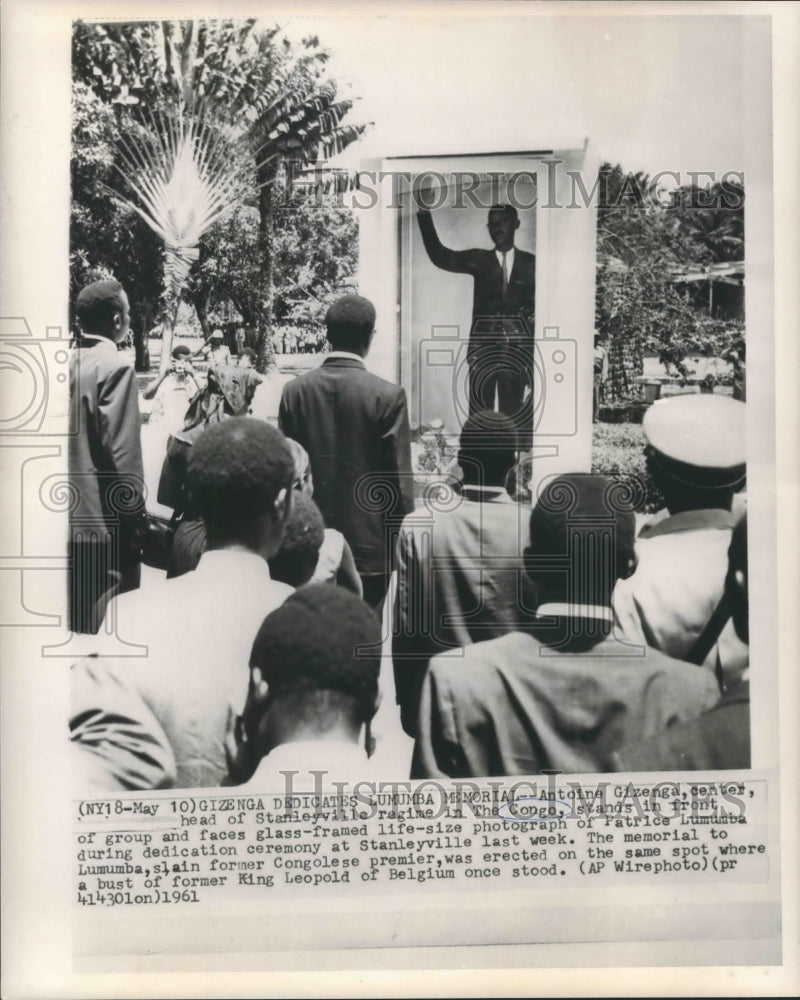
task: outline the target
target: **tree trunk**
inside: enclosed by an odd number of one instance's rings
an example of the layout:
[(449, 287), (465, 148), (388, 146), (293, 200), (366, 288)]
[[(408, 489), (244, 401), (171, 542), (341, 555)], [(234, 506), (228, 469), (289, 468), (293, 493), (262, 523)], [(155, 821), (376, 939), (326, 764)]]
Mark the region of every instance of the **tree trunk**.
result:
[(208, 295), (190, 290), (189, 296), (194, 307), (201, 329), (204, 341), (208, 341), (212, 331), (208, 321)]
[(171, 357), (174, 334), (174, 329), (180, 304), (180, 296), (178, 296), (176, 302), (168, 304), (164, 311), (164, 320), (162, 326), (161, 353), (159, 364), (159, 374), (163, 374), (169, 365)]
[(258, 170), (259, 194), (259, 240), (260, 260), (259, 291), (256, 328), (257, 342), (256, 354), (257, 358), (256, 369), (263, 374), (275, 365), (272, 339), (274, 300), (274, 259), (273, 234), (274, 186), (278, 168), (276, 161), (272, 161)]

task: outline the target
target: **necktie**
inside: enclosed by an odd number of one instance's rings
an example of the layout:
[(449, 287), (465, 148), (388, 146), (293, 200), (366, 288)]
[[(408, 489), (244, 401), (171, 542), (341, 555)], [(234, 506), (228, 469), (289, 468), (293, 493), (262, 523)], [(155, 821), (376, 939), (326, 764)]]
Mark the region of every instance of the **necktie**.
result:
[(502, 252), (502, 264), (503, 290), (504, 297), (507, 291), (508, 285), (508, 279), (507, 254), (506, 252)]

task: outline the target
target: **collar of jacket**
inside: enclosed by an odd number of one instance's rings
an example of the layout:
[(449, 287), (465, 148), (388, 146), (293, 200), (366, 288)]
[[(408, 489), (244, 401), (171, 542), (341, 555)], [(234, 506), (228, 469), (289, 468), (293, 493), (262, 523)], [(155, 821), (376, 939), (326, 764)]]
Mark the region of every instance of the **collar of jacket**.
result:
[(712, 509), (685, 511), (662, 519), (653, 524), (645, 524), (639, 532), (639, 539), (650, 539), (672, 533), (706, 529), (731, 529), (737, 524), (737, 518), (732, 512), (717, 508)]
[(354, 353), (342, 351), (331, 351), (326, 357), (322, 365), (327, 365), (332, 362), (349, 362), (351, 367), (353, 363), (366, 368), (363, 358)]

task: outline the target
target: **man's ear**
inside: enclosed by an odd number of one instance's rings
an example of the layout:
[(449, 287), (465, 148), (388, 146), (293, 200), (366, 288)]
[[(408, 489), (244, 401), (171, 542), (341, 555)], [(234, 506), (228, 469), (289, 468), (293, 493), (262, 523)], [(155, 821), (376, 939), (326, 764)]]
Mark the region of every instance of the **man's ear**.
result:
[(619, 579), (628, 579), (635, 571), (638, 561), (635, 552), (630, 552), (622, 568), (622, 573)]
[(514, 230), (515, 230), (519, 229), (520, 225), (520, 220), (518, 217), (515, 219)]
[(280, 523), (284, 523), (288, 518), (291, 512), (293, 490), (284, 488), (279, 491), (274, 503), (274, 510), (277, 518)]

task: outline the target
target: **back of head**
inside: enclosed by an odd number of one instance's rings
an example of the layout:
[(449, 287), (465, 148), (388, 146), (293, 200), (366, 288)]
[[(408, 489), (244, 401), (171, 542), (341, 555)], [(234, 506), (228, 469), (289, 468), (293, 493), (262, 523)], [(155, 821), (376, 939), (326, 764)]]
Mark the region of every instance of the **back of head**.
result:
[(317, 505), (309, 497), (297, 492), (293, 499), (290, 512), (284, 524), (284, 530), (280, 549), (269, 561), (270, 574), (274, 579), (294, 587), (299, 587), (307, 583), (311, 578), (317, 565), (320, 549), (324, 541), (325, 531), (324, 521)]
[(656, 402), (647, 410), (643, 422), (643, 430), (648, 443), (647, 460), (649, 471), (662, 492), (671, 513), (701, 509), (730, 509), (733, 494), (744, 485), (746, 471), (745, 404), (728, 397), (712, 394), (691, 394), (670, 397)]
[(179, 361), (183, 360), (189, 357), (191, 354), (190, 348), (186, 345), (178, 345), (172, 350), (171, 355), (174, 360)]
[(531, 544), (525, 555), (528, 574), (537, 583), (542, 600), (606, 607), (610, 605), (611, 594), (617, 579), (628, 575), (633, 567), (635, 531), (635, 520), (629, 491), (625, 485), (603, 476), (576, 473), (556, 477), (546, 483), (539, 495), (530, 520)]
[(463, 469), (465, 483), (493, 485), (504, 485), (510, 469), (514, 466), (517, 448), (517, 432), (513, 420), (501, 413), (485, 410), (470, 415), (464, 423), (460, 437), (459, 463)]
[(366, 298), (355, 295), (347, 295), (340, 298), (328, 308), (325, 319), (328, 340), (334, 349), (362, 354), (366, 353), (374, 330), (376, 314), (373, 304)]
[(117, 280), (98, 280), (81, 289), (76, 302), (76, 315), (83, 333), (105, 337), (112, 340), (116, 339), (115, 317), (124, 314), (127, 304), (123, 287)]
[(241, 360), (246, 359), (251, 365), (255, 365), (256, 359), (256, 355), (255, 350), (249, 347), (246, 347), (241, 350), (239, 357), (241, 362)]
[(254, 527), (267, 515), (275, 515), (275, 505), (281, 490), (290, 490), (294, 469), (292, 456), (283, 434), (271, 425), (252, 418), (237, 417), (225, 420), (208, 428), (198, 439), (190, 451), (187, 470), (187, 483), (192, 505), (205, 521), (210, 547), (219, 547), (235, 543), (251, 546)]
[(277, 700), (288, 703), (300, 726), (318, 730), (321, 734), (338, 721), (316, 711), (321, 703), (333, 709), (332, 715), (344, 712), (355, 727), (368, 722), (374, 713), (378, 691), (381, 631), (378, 619), (366, 604), (349, 592), (328, 584), (312, 584), (297, 591), (265, 619), (255, 639), (251, 655), (251, 667), (258, 667), (268, 686), (270, 704)]

